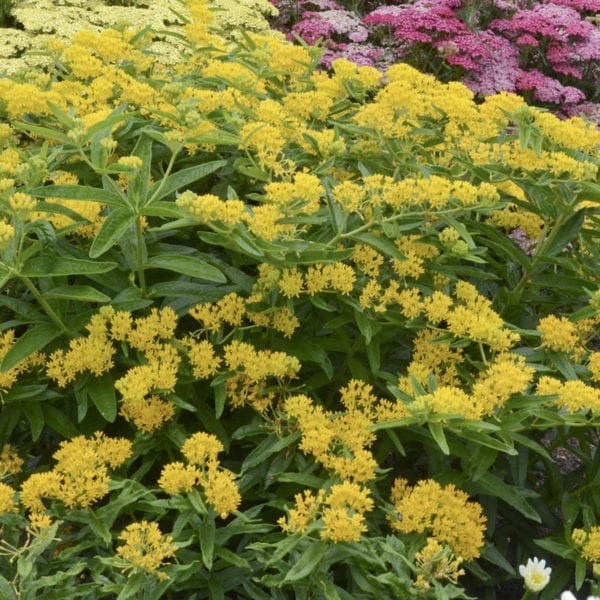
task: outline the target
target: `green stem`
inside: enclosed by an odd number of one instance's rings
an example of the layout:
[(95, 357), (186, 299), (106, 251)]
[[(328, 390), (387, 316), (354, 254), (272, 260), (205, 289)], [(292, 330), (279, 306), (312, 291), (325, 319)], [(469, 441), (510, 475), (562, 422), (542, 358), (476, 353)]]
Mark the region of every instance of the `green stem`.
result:
[(21, 275), (20, 278), (34, 297), (37, 302), (43, 309), (50, 319), (65, 333), (72, 335), (71, 331), (64, 323), (59, 316), (48, 303), (29, 278)]
[(153, 194), (144, 205), (149, 205), (157, 198), (165, 184), (166, 180), (170, 174), (175, 164), (176, 159), (182, 147), (178, 147), (172, 154), (166, 170), (164, 174), (158, 187)]
[[(429, 214), (426, 212), (414, 212), (397, 214), (383, 219), (379, 221), (371, 221), (351, 231), (344, 233), (338, 233), (333, 239), (329, 241), (329, 244), (334, 244), (344, 238), (350, 238), (357, 234), (370, 229), (375, 225), (397, 221), (407, 217), (422, 216)], [(465, 211), (465, 207), (459, 207), (436, 212), (435, 215), (443, 215), (456, 213)]]
[(536, 246), (535, 251), (530, 264), (530, 268), (526, 270), (517, 284), (510, 294), (511, 300), (510, 305), (518, 301), (522, 292), (523, 288), (529, 280), (537, 265), (541, 257), (544, 256), (546, 249), (553, 241), (556, 235), (563, 223), (563, 217), (559, 216), (552, 231), (545, 237), (546, 229), (545, 227), (541, 235), (541, 242)]
[(138, 278), (138, 283), (144, 297), (147, 297), (147, 292), (144, 268), (144, 242), (142, 216), (138, 216), (136, 220), (136, 255)]

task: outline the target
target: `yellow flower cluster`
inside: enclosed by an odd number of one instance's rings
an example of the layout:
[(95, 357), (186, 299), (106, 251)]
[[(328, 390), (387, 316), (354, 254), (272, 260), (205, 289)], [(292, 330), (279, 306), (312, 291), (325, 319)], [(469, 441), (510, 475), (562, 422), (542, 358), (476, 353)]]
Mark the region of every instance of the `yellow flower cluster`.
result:
[(442, 341), (444, 334), (428, 328), (424, 328), (419, 331), (413, 341), (413, 348), (412, 359), (407, 369), (408, 375), (400, 378), (399, 383), (400, 388), (409, 393), (412, 388), (409, 376), (415, 377), (421, 385), (426, 386), (429, 376), (433, 375), (438, 384), (451, 386), (459, 384), (458, 367), (464, 360), (462, 348), (455, 349), (451, 348), (450, 341)]
[(450, 332), (457, 337), (470, 339), (475, 342), (486, 344), (494, 351), (504, 352), (511, 348), (521, 338), (518, 334), (506, 328), (502, 319), (492, 308), (491, 302), (486, 298), (480, 295), (475, 287), (471, 284), (460, 280), (456, 285), (455, 295), (460, 304), (454, 306), (446, 317), (447, 327)]
[(431, 586), (430, 582), (433, 580), (441, 581), (446, 579), (455, 584), (460, 576), (466, 572), (459, 566), (463, 563), (463, 558), (455, 558), (452, 552), (448, 547), (441, 544), (437, 539), (431, 537), (427, 539), (426, 545), (415, 555), (415, 565), (420, 571), (415, 582), (415, 587), (424, 591), (428, 590)]
[(481, 506), (475, 502), (468, 501), (468, 495), (451, 484), (443, 487), (433, 480), (423, 480), (411, 487), (406, 480), (397, 479), (392, 490), (392, 499), (398, 517), (390, 520), (393, 528), (404, 533), (429, 533), (433, 539), (442, 544), (448, 544), (458, 559), (468, 561), (478, 557), (483, 546), (486, 519)]
[[(544, 222), (539, 216), (534, 213), (521, 208), (510, 202), (505, 205), (504, 210), (499, 210), (491, 211), (488, 217), (488, 223), (496, 225), (501, 227), (508, 231), (521, 228), (530, 240), (535, 241), (541, 238)], [(505, 182), (497, 185), (500, 190), (522, 199), (523, 191), (513, 182)]]
[(550, 315), (541, 319), (536, 329), (541, 333), (542, 345), (550, 350), (571, 353), (575, 352), (579, 343), (576, 325), (566, 317), (558, 317), (554, 315)]
[(287, 418), (293, 421), (303, 434), (299, 446), (302, 451), (313, 455), (327, 469), (342, 479), (362, 483), (374, 478), (377, 464), (369, 448), (375, 440), (375, 435), (368, 427), (378, 422), (405, 417), (408, 413), (403, 403), (381, 399), (374, 395), (371, 386), (359, 380), (351, 380), (348, 385), (340, 390), (342, 403), (345, 408), (344, 412), (335, 413), (324, 410), (322, 406), (315, 404), (306, 395), (294, 395), (287, 398), (284, 407)]
[(60, 349), (52, 353), (46, 361), (46, 374), (63, 388), (85, 371), (99, 376), (113, 368), (116, 349), (114, 342), (125, 342), (132, 348), (144, 353), (147, 362), (132, 367), (115, 382), (115, 388), (121, 393), (123, 400), (121, 414), (144, 432), (152, 432), (175, 414), (172, 403), (163, 401), (159, 396), (171, 393), (175, 388), (181, 357), (175, 347), (170, 342), (174, 335), (178, 316), (169, 306), (160, 310), (155, 308), (145, 317), (133, 319), (130, 313), (115, 310), (108, 305), (94, 315), (87, 326), (88, 336), (70, 340), (68, 351)]
[(491, 415), (495, 409), (502, 407), (512, 395), (526, 392), (533, 379), (535, 372), (534, 368), (526, 365), (525, 357), (509, 352), (497, 355), (492, 362), (483, 370), (479, 372), (472, 389), (472, 395), (482, 411), (482, 415)]
[(4, 219), (0, 219), (0, 251), (6, 248), (14, 238), (15, 234), (15, 230), (13, 226), (5, 221)]
[(128, 525), (119, 536), (119, 540), (123, 542), (116, 550), (116, 556), (123, 561), (123, 570), (136, 572), (155, 573), (159, 579), (164, 580), (168, 578), (164, 572), (159, 572), (160, 568), (166, 564), (167, 559), (174, 557), (177, 549), (171, 535), (163, 535), (157, 523), (144, 520)]
[(115, 469), (121, 465), (130, 457), (132, 450), (132, 442), (123, 438), (111, 438), (98, 431), (91, 439), (80, 436), (60, 443), (59, 449), (53, 454), (56, 464), (52, 470), (32, 474), (21, 485), (20, 500), (24, 507), (33, 513), (43, 512), (45, 507), (42, 499), (59, 500), (69, 508), (90, 506), (105, 496), (109, 491), (110, 478), (108, 469)]
[(251, 405), (260, 412), (264, 412), (271, 404), (275, 397), (275, 393), (267, 388), (268, 381), (272, 378), (277, 381), (286, 382), (294, 378), (300, 369), (300, 364), (297, 358), (280, 351), (262, 350), (256, 350), (251, 344), (234, 340), (224, 347), (224, 361), (229, 371), (236, 373), (228, 379), (226, 384), (227, 396), (233, 407), (239, 407), (245, 405)]
[(7, 512), (12, 512), (17, 510), (17, 505), (15, 501), (16, 492), (10, 485), (0, 482), (0, 515), (1, 515)]
[(231, 229), (242, 220), (245, 210), (245, 206), (243, 202), (238, 200), (223, 200), (212, 194), (208, 194), (198, 195), (188, 190), (181, 194), (176, 201), (177, 206), (202, 223), (211, 223), (216, 222), (221, 223), (227, 228)]
[(81, 337), (70, 340), (68, 350), (58, 349), (49, 356), (46, 362), (46, 374), (62, 388), (76, 379), (77, 375), (86, 372), (91, 372), (98, 377), (112, 368), (115, 349), (110, 337), (108, 328), (110, 316), (105, 310), (92, 317), (87, 327), (89, 333), (88, 337)]
[(198, 484), (203, 490), (207, 501), (223, 519), (238, 508), (241, 502), (241, 497), (235, 481), (235, 475), (228, 470), (222, 468), (218, 459), (218, 454), (224, 450), (223, 445), (215, 435), (202, 432), (198, 432), (187, 439), (181, 449), (188, 462), (187, 466), (180, 462), (169, 463), (163, 467), (158, 484), (167, 494), (174, 495), (184, 492), (191, 492)]
[(595, 565), (600, 563), (600, 526), (594, 526), (587, 530), (577, 528), (572, 530), (572, 540), (583, 558)]
[(5, 444), (0, 455), (0, 480), (10, 476), (18, 474), (21, 470), (24, 461), (12, 448), (9, 444)]
[(294, 508), (288, 509), (288, 516), (279, 518), (278, 523), (286, 533), (305, 533), (313, 523), (319, 529), (321, 539), (337, 543), (344, 542), (349, 543), (359, 541), (362, 534), (366, 532), (365, 513), (373, 511), (374, 503), (368, 490), (353, 482), (345, 481), (332, 485), (328, 492), (320, 489), (315, 497), (309, 489), (295, 496), (296, 504)]
[(585, 383), (579, 380), (569, 380), (563, 382), (556, 378), (548, 376), (540, 377), (536, 387), (536, 393), (541, 396), (558, 396), (551, 403), (572, 413), (591, 410), (594, 415), (600, 413), (600, 390)]

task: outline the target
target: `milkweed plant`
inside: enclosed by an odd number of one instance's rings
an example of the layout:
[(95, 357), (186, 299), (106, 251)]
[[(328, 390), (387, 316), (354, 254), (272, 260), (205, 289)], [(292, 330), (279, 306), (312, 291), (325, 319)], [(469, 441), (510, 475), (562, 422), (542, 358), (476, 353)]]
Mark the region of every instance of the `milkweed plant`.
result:
[(533, 555), (552, 571), (538, 597), (552, 600), (568, 589), (587, 595), (600, 567), (599, 444), (600, 389), (599, 131), (581, 116), (563, 120), (503, 91), (478, 101), (462, 82), (444, 83), (401, 62), (381, 71), (338, 58), (329, 72), (318, 68), (319, 51), (268, 32), (228, 35), (203, 0), (188, 0), (185, 24), (172, 37), (180, 60), (163, 64), (149, 51), (153, 32), (122, 27), (80, 31), (67, 43), (57, 39), (46, 48), (51, 67), (0, 78), (0, 403), (0, 596), (9, 600), (34, 598), (48, 593), (65, 598), (275, 598), (507, 598), (524, 590), (519, 568)]

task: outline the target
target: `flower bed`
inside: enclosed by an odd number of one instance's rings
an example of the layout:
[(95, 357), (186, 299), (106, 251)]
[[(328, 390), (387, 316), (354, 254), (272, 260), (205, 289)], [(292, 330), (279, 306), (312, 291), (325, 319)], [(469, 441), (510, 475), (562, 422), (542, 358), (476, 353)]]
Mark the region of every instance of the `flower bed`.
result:
[(597, 430), (600, 407), (598, 187), (599, 131), (581, 118), (561, 120), (504, 91), (477, 103), (468, 86), (442, 82), (401, 63), (385, 73), (344, 60), (333, 61), (331, 74), (317, 69), (318, 53), (273, 35), (250, 33), (232, 41), (201, 0), (190, 0), (176, 63), (159, 63), (149, 51), (152, 34), (125, 29), (86, 31), (50, 48), (51, 70), (0, 79), (0, 220), (2, 447), (0, 592), (10, 599), (50, 592), (69, 598), (426, 598), (507, 597), (509, 585), (537, 584), (552, 570), (543, 598), (588, 585), (591, 565), (600, 562), (597, 546)]

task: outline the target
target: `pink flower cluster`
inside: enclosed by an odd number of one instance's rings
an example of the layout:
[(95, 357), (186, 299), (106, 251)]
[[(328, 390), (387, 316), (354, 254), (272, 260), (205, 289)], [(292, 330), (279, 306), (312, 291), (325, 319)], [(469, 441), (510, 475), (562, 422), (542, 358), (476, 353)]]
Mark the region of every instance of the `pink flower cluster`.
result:
[(279, 9), (281, 14), (275, 26), (312, 44), (320, 40), (325, 49), (322, 61), (327, 68), (338, 57), (348, 58), (362, 65), (373, 65), (383, 70), (392, 62), (404, 61), (443, 80), (460, 79), (477, 94), (486, 95), (501, 91), (521, 93), (531, 102), (553, 107), (563, 114), (572, 114), (577, 105), (595, 106), (600, 100), (600, 28), (589, 19), (600, 10), (600, 0), (415, 0), (409, 3), (398, 0), (389, 0), (385, 3), (362, 0), (363, 7), (373, 8), (362, 14), (344, 7), (352, 0), (271, 0)]

